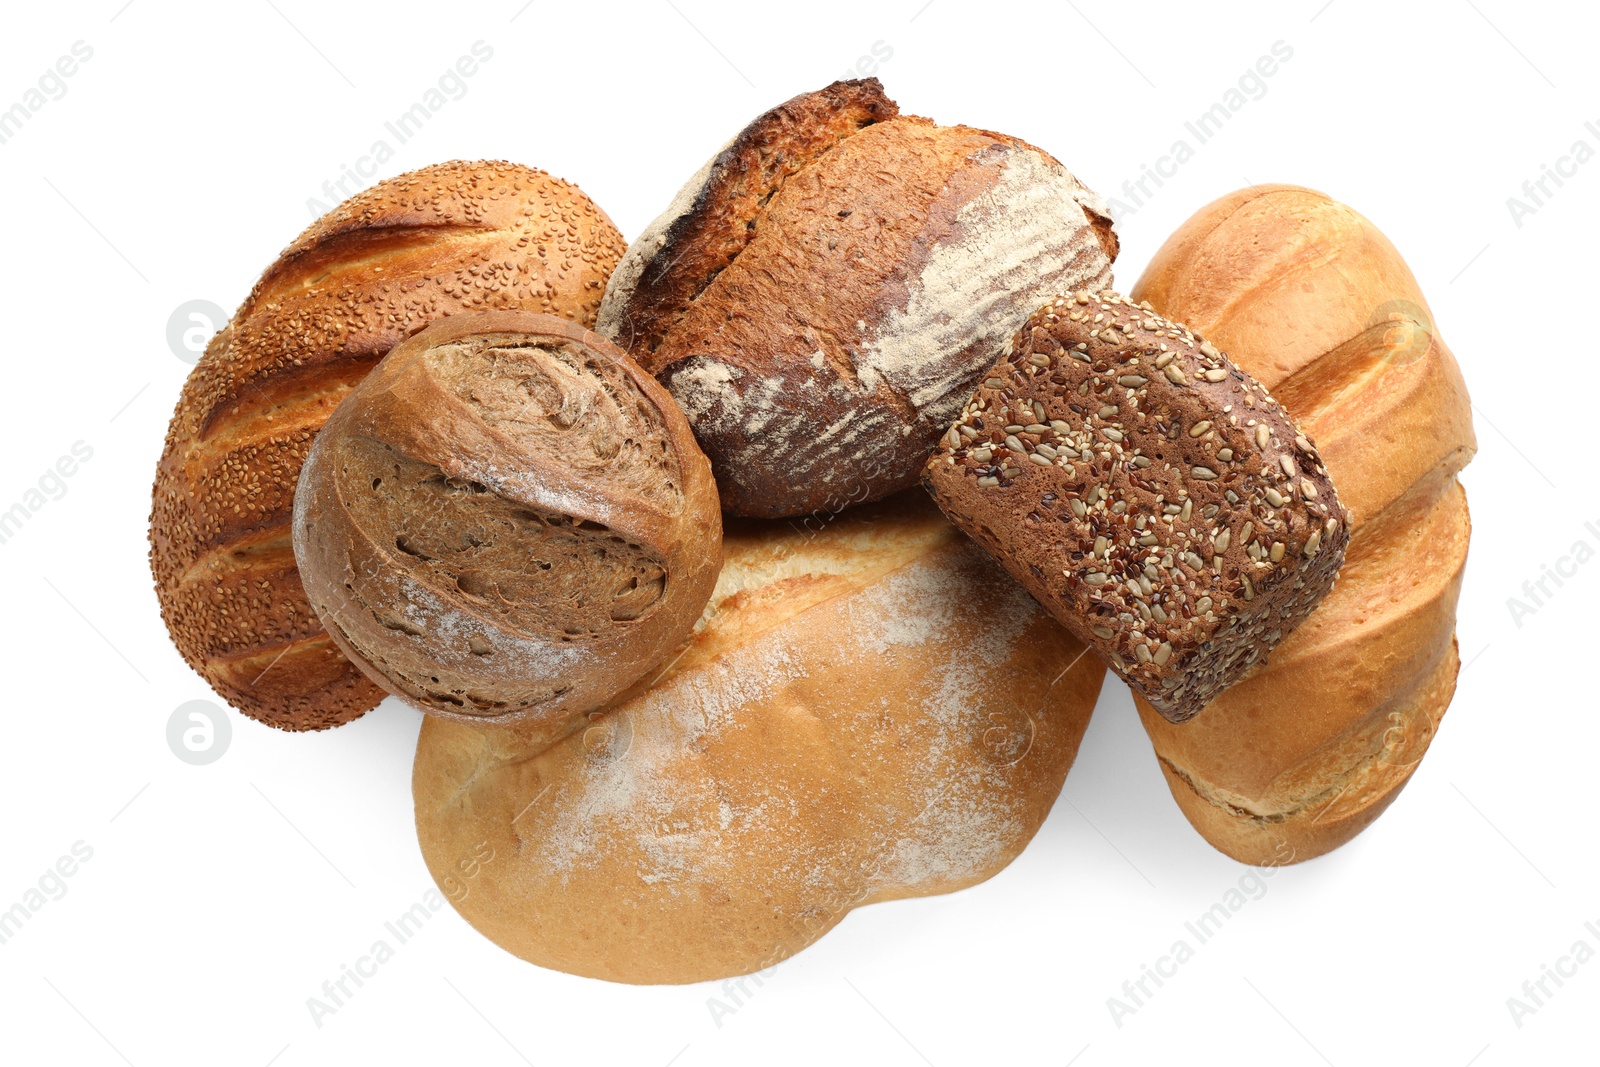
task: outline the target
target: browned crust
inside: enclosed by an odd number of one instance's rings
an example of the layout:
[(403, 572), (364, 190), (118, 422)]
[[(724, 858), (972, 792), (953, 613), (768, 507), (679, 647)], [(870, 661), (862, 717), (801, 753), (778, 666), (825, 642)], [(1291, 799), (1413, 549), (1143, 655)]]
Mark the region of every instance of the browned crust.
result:
[(1388, 239), (1356, 211), (1318, 192), (1293, 186), (1260, 186), (1230, 194), (1201, 209), (1166, 241), (1133, 292), (1205, 331), (1269, 386), (1314, 436), (1352, 517), (1352, 539), (1339, 585), (1265, 669), (1216, 699), (1194, 723), (1176, 729), (1142, 706), (1142, 716), (1175, 797), (1189, 819), (1214, 846), (1245, 863), (1278, 863), (1285, 848), (1302, 861), (1349, 841), (1392, 801), (1416, 765), (1451, 700), (1459, 661), (1453, 636), (1456, 603), (1471, 532), (1464, 495), (1454, 476), (1476, 452), (1470, 402), (1460, 369), (1441, 339), (1416, 280)]
[[(1060, 164), (1019, 141), (965, 127), (939, 127), (924, 119), (904, 116), (866, 128), (790, 179), (763, 211), (754, 240), (686, 309), (654, 353), (658, 373), (689, 412), (698, 437), (714, 463), (724, 507), (735, 514), (763, 518), (828, 513), (914, 485), (923, 460), (1006, 339), (1006, 333), (1035, 306), (1036, 295), (1017, 296), (1000, 280), (973, 299), (995, 299), (991, 315), (918, 348), (914, 356), (881, 356), (904, 320), (917, 318), (909, 303), (924, 293), (936, 249), (960, 248), (969, 226), (962, 212), (994, 191), (1016, 159), (1028, 155), (1053, 168)], [(1078, 231), (1027, 236), (1029, 257), (1065, 256), (1060, 283), (1108, 285), (1111, 268), (1098, 230), (1081, 224)], [(962, 321), (963, 308), (946, 308), (946, 321)], [(980, 277), (988, 267), (980, 261), (971, 270)], [(1028, 286), (1052, 280), (1030, 276)], [(997, 217), (1005, 208), (985, 205)]]
[(754, 238), (758, 215), (789, 178), (862, 128), (898, 115), (898, 106), (886, 96), (876, 77), (863, 80), (837, 81), (823, 89), (799, 95), (755, 118), (709, 163), (709, 171), (687, 211), (677, 217), (660, 236), (660, 246), (646, 261), (625, 303), (625, 317), (612, 328), (615, 340), (653, 373), (660, 372), (653, 355), (666, 333), (689, 306)]
[(1268, 392), (1207, 341), (1112, 292), (1081, 292), (1046, 305), (1024, 326), (925, 467), (924, 482), (949, 517), (986, 547), (1029, 591), (1167, 718), (1181, 723), (1261, 662), (1328, 594), (1343, 558), (1350, 523), (1314, 445)]
[[(337, 646), (375, 683), (428, 713), (466, 721), (513, 724), (551, 744), (583, 725), (585, 715), (644, 674), (687, 638), (715, 584), (720, 558), (720, 515), (710, 469), (684, 418), (663, 387), (609, 341), (565, 319), (524, 311), (471, 312), (441, 320), (397, 346), (340, 407), (319, 435), (303, 473), (294, 515), (295, 550), (307, 594)], [(568, 412), (569, 393), (551, 410), (554, 397), (512, 392), (511, 409), (482, 410), (457, 390), (486, 388), (488, 370), (476, 362), (463, 382), (452, 379), (440, 351), (474, 339), (506, 351), (575, 346), (582, 364), (618, 391), (615, 421), (598, 427), (584, 411)], [(477, 505), (400, 515), (372, 501), (396, 493), (390, 460), (478, 489), (465, 495)], [(610, 618), (610, 559), (620, 566), (641, 559), (663, 580), (647, 611)], [(559, 590), (549, 602), (528, 602), (520, 613), (495, 587), (527, 571), (551, 577), (537, 588)], [(618, 449), (596, 470), (595, 434), (604, 429)], [(522, 539), (512, 558), (491, 566), (485, 558), (505, 539)], [(410, 530), (448, 560), (409, 547), (396, 536)], [(527, 388), (531, 364), (513, 361), (509, 378)], [(379, 466), (364, 470), (361, 456), (376, 449), (386, 457)], [(505, 515), (486, 519), (489, 505)]]
[(359, 194), (313, 224), (268, 268), (229, 325), (213, 339), (185, 385), (168, 431), (153, 490), (150, 561), (163, 617), (181, 654), (223, 698), (253, 718), (284, 729), (320, 729), (353, 719), (375, 705), (383, 694), (333, 650), (300, 588), (287, 535), (294, 488), (312, 438), (340, 400), (393, 345), (442, 315), (497, 306), (551, 312), (592, 324), (607, 276), (623, 251), (621, 236), (606, 216), (575, 187), (534, 169), (508, 163), (449, 162), (402, 175)]

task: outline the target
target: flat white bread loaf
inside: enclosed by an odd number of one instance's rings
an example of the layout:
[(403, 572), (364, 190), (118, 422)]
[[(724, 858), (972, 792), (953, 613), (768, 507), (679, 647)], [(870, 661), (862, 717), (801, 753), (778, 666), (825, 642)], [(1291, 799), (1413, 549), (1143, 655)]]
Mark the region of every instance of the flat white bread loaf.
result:
[(428, 718), (419, 740), (413, 780), (418, 834), (429, 870), (463, 916), (494, 942), (530, 962), (576, 974), (640, 984), (717, 979), (764, 968), (808, 946), (859, 904), (952, 891), (988, 879), (1017, 856), (1047, 815), (1073, 761), (1104, 676), (1099, 662), (917, 492), (843, 514), (816, 534), (787, 523), (731, 523), (724, 533), (725, 565), (697, 635), (662, 675), (595, 718), (589, 729), (541, 751), (513, 730)]
[(1142, 700), (1135, 700), (1175, 799), (1191, 822), (1214, 846), (1244, 863), (1275, 864), (1318, 856), (1350, 840), (1385, 810), (1412, 774), (1431, 742), (1454, 693), (1459, 660), (1453, 633), (1470, 531), (1466, 498), (1455, 476), (1476, 451), (1470, 403), (1460, 369), (1437, 331), (1421, 289), (1397, 250), (1372, 223), (1346, 205), (1308, 189), (1280, 185), (1248, 187), (1197, 211), (1159, 250), (1131, 295), (1201, 331), (1273, 392), (1316, 443), (1354, 527), (1342, 572), (1333, 592), (1276, 650), (1265, 668), (1212, 701), (1193, 722), (1175, 727)]

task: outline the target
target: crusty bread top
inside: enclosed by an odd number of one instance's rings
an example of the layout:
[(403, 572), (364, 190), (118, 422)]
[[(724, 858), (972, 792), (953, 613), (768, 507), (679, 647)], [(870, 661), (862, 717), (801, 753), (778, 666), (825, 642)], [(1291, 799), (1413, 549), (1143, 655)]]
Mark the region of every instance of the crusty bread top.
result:
[(1015, 138), (903, 116), (868, 126), (789, 179), (762, 212), (754, 238), (681, 315), (653, 353), (657, 372), (679, 400), (716, 467), (725, 508), (763, 518), (830, 510), (914, 484), (922, 461), (1016, 327), (1039, 303), (1064, 287), (1108, 285), (1112, 273), (1101, 201), (1053, 158)]
[(1236, 191), (1204, 207), (1163, 243), (1132, 292), (1169, 317), (1195, 326), (1226, 352), (1239, 353), (1250, 373), (1271, 389), (1373, 325), (1417, 316), (1431, 324), (1431, 312), (1412, 272), (1387, 237), (1354, 209), (1319, 192), (1291, 185), (1261, 185)]
[(397, 346), (339, 407), (319, 436), (304, 469), (295, 507), (295, 548), (306, 590), (331, 636), (375, 680), (431, 713), (532, 722), (555, 738), (654, 666), (687, 637), (715, 581), (720, 557), (720, 517), (710, 470), (677, 406), (657, 382), (606, 340), (564, 319), (521, 311), (451, 315)]
[(880, 81), (872, 79), (836, 82), (819, 91), (801, 94), (757, 117), (689, 179), (663, 214), (653, 221), (628, 249), (609, 282), (596, 328), (627, 350), (654, 374), (659, 370), (652, 357), (663, 336), (683, 311), (753, 239), (757, 216), (789, 177), (860, 129), (898, 114), (898, 106), (884, 95)]
[(432, 166), (380, 182), (316, 221), (269, 266), (228, 326), (215, 336), (186, 382), (168, 431), (153, 490), (150, 560), (164, 619), (181, 654), (230, 703), (268, 724), (291, 729), (322, 729), (372, 708), (382, 696), (333, 650), (302, 595), (287, 529), (298, 475), (311, 441), (337, 404), (392, 346), (439, 317), (474, 309), (517, 308), (592, 322), (608, 274), (625, 247), (612, 222), (576, 187), (538, 170), (505, 162), (457, 162)]

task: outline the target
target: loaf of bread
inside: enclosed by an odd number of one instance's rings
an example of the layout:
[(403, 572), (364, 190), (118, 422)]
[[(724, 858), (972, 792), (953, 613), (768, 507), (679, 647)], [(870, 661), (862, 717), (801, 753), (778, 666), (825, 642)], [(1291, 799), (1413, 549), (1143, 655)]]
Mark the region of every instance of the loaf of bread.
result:
[(312, 225), (268, 268), (226, 328), (215, 336), (185, 384), (168, 432), (154, 484), (150, 560), (164, 620), (180, 653), (224, 699), (253, 718), (287, 730), (319, 729), (353, 719), (377, 704), (384, 693), (349, 663), (324, 632), (305, 597), (296, 570), (289, 529), (292, 501), (302, 463), (316, 433), (338, 403), (394, 345), (435, 319), (462, 311), (501, 308), (553, 313), (589, 326), (624, 243), (609, 219), (576, 187), (533, 169), (510, 164), (452, 162), (386, 180), (346, 202)]
[(419, 839), (429, 870), (459, 912), (497, 945), (542, 966), (615, 981), (653, 983), (711, 980), (762, 969), (806, 947), (862, 903), (953, 891), (991, 877), (1017, 855), (1044, 820), (1072, 763), (1104, 676), (1102, 666), (978, 549), (948, 524), (919, 491), (844, 513), (814, 535), (789, 523), (729, 523), (724, 566), (702, 624), (683, 654), (577, 734), (547, 748), (514, 730), (428, 717), (419, 738), (413, 781)]
[(1455, 476), (1476, 451), (1469, 399), (1459, 369), (1435, 328), (1426, 300), (1398, 251), (1366, 218), (1321, 193), (1288, 186), (1258, 186), (1226, 196), (1197, 212), (1159, 250), (1132, 295), (1199, 330), (1269, 388), (1315, 440), (1355, 527), (1339, 582), (1327, 599), (1275, 652), (1267, 667), (1220, 695), (1191, 723), (1174, 727), (1142, 700), (1136, 701), (1173, 795), (1191, 822), (1217, 848), (1243, 862), (1272, 865), (1322, 854), (1353, 838), (1391, 803), (1427, 749), (1454, 692), (1459, 660), (1454, 638), (1455, 610), (1470, 532), (1465, 496)]
[(924, 482), (947, 516), (983, 546), (1077, 637), (1093, 646), (1151, 705), (1173, 722), (1183, 722), (1262, 661), (1326, 596), (1338, 572), (1349, 535), (1348, 519), (1314, 447), (1276, 400), (1208, 341), (1113, 292), (1077, 292), (1045, 304), (1024, 325), (925, 465)]
[(627, 349), (681, 402), (714, 469), (725, 508), (742, 516), (768, 517), (825, 514), (914, 485), (924, 460), (1005, 343), (1031, 312), (1056, 292), (1109, 285), (1117, 246), (1105, 205), (1053, 157), (1013, 137), (901, 115), (875, 79), (839, 83), (796, 98), (755, 119), (688, 182), (671, 205), (631, 246), (608, 286), (597, 327)]
[(459, 718), (517, 723), (529, 739), (553, 742), (583, 725), (584, 716), (631, 685), (687, 639), (710, 595), (720, 567), (721, 515), (710, 469), (677, 405), (657, 382), (608, 341), (565, 319), (528, 312), (468, 312), (442, 319), (395, 347), (344, 399), (318, 435), (302, 470), (293, 516), (294, 551), (308, 600), (339, 649), (378, 685), (427, 712)]

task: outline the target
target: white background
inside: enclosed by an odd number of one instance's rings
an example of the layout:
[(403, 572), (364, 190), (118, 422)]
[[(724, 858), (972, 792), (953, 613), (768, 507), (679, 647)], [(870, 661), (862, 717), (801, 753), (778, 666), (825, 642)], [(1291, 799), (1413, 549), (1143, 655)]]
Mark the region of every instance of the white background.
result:
[[(1502, 1), (1193, 4), (721, 3), (687, 0), (607, 7), (543, 0), (350, 6), (296, 0), (9, 5), (0, 42), (0, 107), (10, 106), (79, 39), (94, 55), (0, 152), (7, 346), (1, 511), (81, 439), (94, 455), (0, 552), (9, 701), (0, 764), (0, 910), (18, 901), (79, 840), (94, 854), (0, 951), (0, 1061), (88, 1064), (613, 1063), (652, 1066), (751, 1063), (1006, 1063), (1559, 1064), (1596, 1062), (1600, 960), (1589, 963), (1517, 1027), (1505, 1002), (1600, 924), (1600, 875), (1591, 810), (1600, 725), (1591, 675), (1600, 561), (1588, 563), (1519, 627), (1506, 602), (1581, 539), (1600, 548), (1594, 469), (1595, 265), (1600, 159), (1589, 163), (1518, 227), (1505, 202), (1581, 138), (1600, 149), (1593, 6)], [(576, 181), (633, 237), (713, 149), (762, 109), (840, 76), (879, 41), (893, 53), (877, 72), (905, 111), (1012, 133), (1047, 148), (1108, 197), (1158, 156), (1280, 39), (1293, 59), (1121, 229), (1125, 288), (1171, 229), (1210, 199), (1250, 182), (1289, 181), (1326, 190), (1374, 219), (1410, 260), (1473, 390), (1481, 452), (1464, 476), (1476, 523), (1458, 627), (1464, 668), (1453, 707), (1412, 784), (1370, 832), (1332, 855), (1283, 871), (1138, 1012), (1115, 1025), (1106, 1003), (1247, 872), (1194, 834), (1170, 799), (1124, 689), (1110, 681), (1060, 803), (1025, 855), (988, 884), (952, 896), (867, 907), (778, 971), (717, 1024), (706, 1005), (716, 986), (629, 988), (542, 971), (501, 952), (446, 909), (319, 1029), (305, 1003), (431, 886), (414, 839), (408, 777), (419, 715), (391, 701), (351, 726), (316, 735), (281, 734), (231, 713), (233, 744), (215, 764), (189, 767), (167, 749), (165, 723), (179, 703), (213, 697), (168, 644), (145, 563), (150, 480), (186, 366), (166, 344), (167, 318), (186, 300), (236, 307), (261, 269), (312, 219), (307, 204), (480, 38), (494, 57), (376, 177), (450, 158), (507, 157)]]

